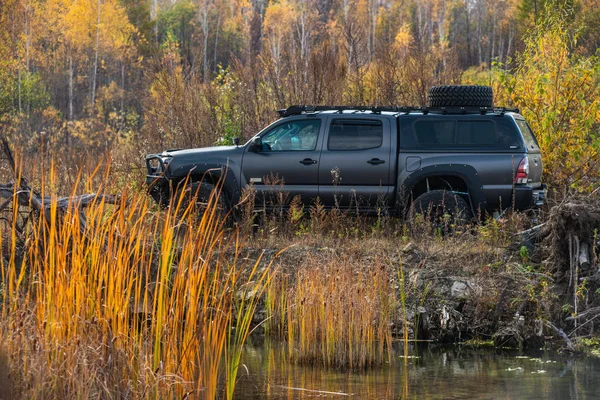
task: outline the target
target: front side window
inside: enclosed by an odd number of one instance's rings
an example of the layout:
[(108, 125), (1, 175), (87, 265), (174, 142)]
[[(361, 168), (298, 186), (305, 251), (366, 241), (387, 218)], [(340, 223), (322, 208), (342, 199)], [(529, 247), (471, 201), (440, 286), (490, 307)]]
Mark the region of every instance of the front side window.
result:
[(316, 147), (321, 121), (319, 120), (298, 120), (280, 124), (267, 133), (262, 136), (262, 151), (311, 151), (316, 149)]
[(333, 121), (330, 128), (328, 144), (328, 150), (363, 150), (376, 148), (381, 146), (383, 142), (383, 126), (381, 121), (378, 120), (338, 119)]

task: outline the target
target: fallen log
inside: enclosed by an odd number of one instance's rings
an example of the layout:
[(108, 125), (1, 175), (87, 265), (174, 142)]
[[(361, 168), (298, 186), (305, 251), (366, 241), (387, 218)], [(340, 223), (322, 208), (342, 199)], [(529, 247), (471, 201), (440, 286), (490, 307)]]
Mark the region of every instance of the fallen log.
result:
[(529, 250), (533, 250), (533, 248), (547, 237), (548, 237), (551, 232), (547, 223), (543, 223), (528, 229), (514, 234), (515, 239), (511, 247), (517, 249), (523, 246), (527, 247)]
[(21, 175), (17, 170), (13, 154), (9, 144), (5, 137), (0, 137), (0, 148), (3, 152), (13, 174), (13, 183), (0, 184), (0, 199), (4, 199), (0, 204), (0, 213), (11, 206), (19, 208), (25, 208), (27, 213), (36, 212), (40, 215), (46, 215), (46, 218), (51, 207), (55, 205), (59, 212), (63, 213), (70, 209), (78, 209), (80, 220), (81, 229), (85, 230), (87, 226), (85, 215), (82, 210), (96, 202), (103, 202), (106, 204), (113, 204), (117, 205), (122, 203), (121, 197), (117, 195), (97, 194), (87, 194), (76, 196), (56, 198), (46, 197), (42, 197), (37, 191), (32, 189), (28, 184), (28, 179)]

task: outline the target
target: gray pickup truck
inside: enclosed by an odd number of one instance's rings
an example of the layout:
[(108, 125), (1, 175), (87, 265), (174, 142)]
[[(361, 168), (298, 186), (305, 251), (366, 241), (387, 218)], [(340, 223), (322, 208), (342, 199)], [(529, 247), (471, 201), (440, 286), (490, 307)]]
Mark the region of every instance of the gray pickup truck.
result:
[[(471, 218), (480, 218), (483, 214), (510, 208), (525, 210), (543, 205), (546, 187), (542, 183), (542, 161), (539, 146), (531, 129), (518, 110), (492, 107), (489, 99), (484, 102), (447, 98), (445, 106), (442, 92), (442, 104), (428, 107), (377, 107), (293, 106), (279, 112), (280, 118), (257, 134), (244, 145), (166, 151), (146, 156), (149, 191), (155, 200), (165, 206), (176, 190), (187, 190), (205, 197), (216, 183), (222, 181), (222, 202), (230, 206), (237, 204), (244, 186), (253, 185), (258, 197), (280, 190), (288, 192), (290, 197), (299, 196), (304, 204), (311, 204), (318, 198), (325, 207), (336, 207), (368, 212), (384, 209), (392, 214), (401, 215), (416, 207), (417, 211), (442, 207), (456, 210)], [(453, 86), (461, 93), (472, 93), (472, 86)], [(274, 185), (271, 177), (278, 177), (285, 185)]]

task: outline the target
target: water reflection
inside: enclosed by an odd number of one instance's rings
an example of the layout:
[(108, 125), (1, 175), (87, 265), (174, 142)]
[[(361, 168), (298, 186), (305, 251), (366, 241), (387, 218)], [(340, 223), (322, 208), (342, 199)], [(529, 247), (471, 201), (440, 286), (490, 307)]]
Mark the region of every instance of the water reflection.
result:
[(583, 358), (575, 359), (552, 352), (542, 352), (523, 354), (510, 350), (475, 349), (463, 346), (443, 347), (431, 345), (410, 351), (409, 357), (405, 361), (401, 345), (393, 351), (393, 360), (382, 367), (359, 372), (331, 370), (314, 366), (304, 366), (289, 362), (287, 349), (281, 344), (267, 341), (248, 345), (242, 360), (248, 370), (240, 368), (239, 382), (236, 388), (236, 398), (242, 399), (265, 398), (275, 399), (332, 398), (354, 397), (364, 399), (536, 399), (583, 399), (600, 397), (600, 362), (595, 359)]

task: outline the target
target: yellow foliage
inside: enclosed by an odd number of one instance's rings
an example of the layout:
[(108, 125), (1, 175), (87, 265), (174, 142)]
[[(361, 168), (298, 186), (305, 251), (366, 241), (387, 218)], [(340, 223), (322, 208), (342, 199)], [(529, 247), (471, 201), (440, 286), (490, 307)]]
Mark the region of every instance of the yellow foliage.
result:
[(117, 0), (92, 1), (86, 0), (47, 0), (45, 7), (41, 10), (50, 30), (55, 28), (64, 39), (58, 41), (64, 41), (78, 51), (84, 51), (94, 47), (96, 42), (96, 34), (98, 34), (98, 47), (100, 52), (116, 58), (123, 58), (133, 51), (133, 45), (132, 38), (137, 32), (129, 21), (125, 8), (121, 6)]
[(410, 27), (408, 24), (404, 24), (398, 31), (397, 35), (396, 33), (394, 44), (399, 47), (397, 48), (404, 49), (408, 48), (408, 47), (412, 41), (412, 36), (410, 32)]
[(563, 20), (553, 17), (549, 17), (525, 38), (525, 49), (516, 60), (518, 66), (514, 72), (506, 71), (497, 71), (494, 78), (497, 104), (512, 104), (518, 107), (531, 126), (537, 138), (544, 156), (545, 181), (557, 188), (589, 189), (597, 184), (598, 168), (597, 161), (600, 151), (600, 142), (597, 128), (600, 123), (600, 87), (598, 83), (600, 64), (596, 57), (584, 57), (574, 54), (571, 50), (575, 44)]
[(289, 38), (292, 27), (292, 17), (294, 13), (293, 6), (286, 0), (280, 0), (282, 1), (271, 3), (266, 10), (263, 25), (264, 40), (273, 57), (277, 58), (281, 55), (283, 47), (283, 41), (287, 38)]

